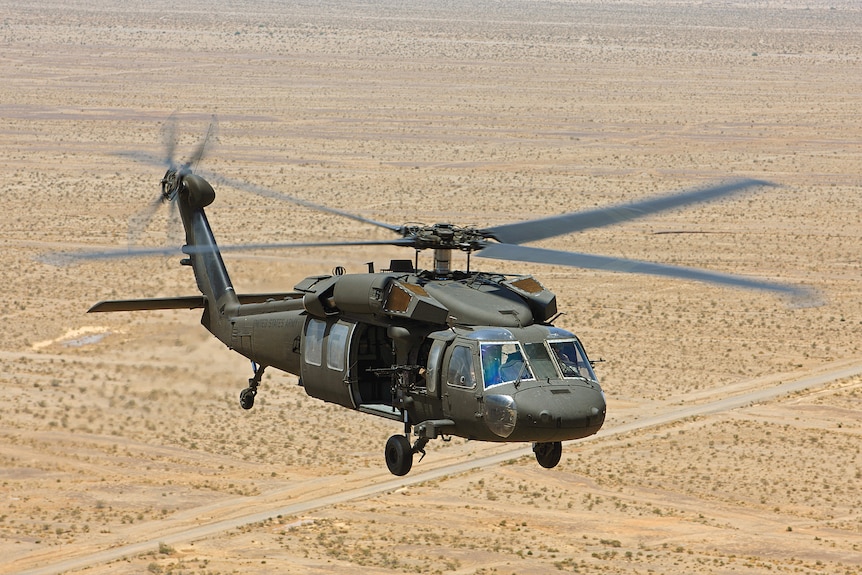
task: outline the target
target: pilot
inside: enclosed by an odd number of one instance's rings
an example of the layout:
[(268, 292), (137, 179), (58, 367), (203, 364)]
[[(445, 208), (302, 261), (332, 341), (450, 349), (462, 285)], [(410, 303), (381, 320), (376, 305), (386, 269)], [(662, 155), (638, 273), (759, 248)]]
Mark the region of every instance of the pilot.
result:
[(500, 350), (498, 346), (493, 346), (497, 349), (483, 349), (482, 360), (483, 358), (483, 371), (485, 387), (497, 384), (502, 382)]
[(560, 361), (561, 366), (562, 370), (564, 376), (578, 376), (579, 374), (577, 363), (573, 362), (563, 351), (557, 349), (557, 356)]

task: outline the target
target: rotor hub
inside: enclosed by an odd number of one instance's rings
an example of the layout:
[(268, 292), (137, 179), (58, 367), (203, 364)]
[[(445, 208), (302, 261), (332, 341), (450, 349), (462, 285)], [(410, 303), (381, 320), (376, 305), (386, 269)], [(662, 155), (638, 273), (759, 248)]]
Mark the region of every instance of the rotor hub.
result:
[(445, 223), (440, 223), (429, 226), (409, 225), (402, 228), (404, 236), (414, 239), (414, 249), (457, 250), (468, 252), (480, 250), (485, 246), (489, 234), (474, 228), (464, 228)]
[(160, 182), (161, 186), (161, 198), (163, 202), (170, 202), (177, 194), (182, 184), (182, 180), (176, 170), (169, 168), (163, 177)]

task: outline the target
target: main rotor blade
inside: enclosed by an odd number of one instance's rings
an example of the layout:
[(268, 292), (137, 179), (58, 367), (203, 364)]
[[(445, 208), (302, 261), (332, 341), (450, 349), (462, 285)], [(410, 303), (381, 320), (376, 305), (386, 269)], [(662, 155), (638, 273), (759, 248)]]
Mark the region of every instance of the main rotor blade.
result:
[(756, 186), (773, 186), (769, 182), (752, 179), (743, 179), (704, 188), (686, 191), (671, 195), (655, 197), (630, 203), (549, 217), (492, 227), (485, 230), (493, 235), (498, 241), (509, 244), (519, 244), (557, 236), (569, 233), (616, 224), (664, 211), (692, 204), (705, 202), (743, 191)]
[[(171, 247), (120, 249), (89, 252), (53, 252), (37, 258), (42, 262), (53, 265), (65, 265), (96, 260), (110, 260), (156, 256), (170, 256), (212, 253), (213, 249), (209, 246), (175, 246)], [(389, 240), (370, 240), (296, 243), (273, 243), (249, 244), (218, 246), (218, 252), (231, 252), (261, 250), (327, 247), (356, 246), (382, 246), (386, 245), (401, 246), (414, 246), (414, 241), (409, 238), (397, 238)]]
[[(258, 250), (305, 248), (330, 247), (351, 246), (412, 246), (415, 242), (409, 238), (396, 238), (388, 240), (367, 240), (345, 241), (319, 242), (289, 243), (269, 243), (245, 244), (218, 246), (219, 251), (226, 252)], [(205, 253), (210, 250), (205, 246), (190, 246), (182, 248), (185, 253)]]
[(149, 153), (137, 151), (122, 151), (118, 152), (114, 152), (111, 154), (136, 161), (143, 164), (146, 164), (164, 168), (165, 167), (173, 167), (169, 161), (164, 158), (158, 157)]
[(816, 292), (807, 288), (699, 269), (682, 267), (656, 263), (574, 252), (567, 252), (509, 244), (490, 244), (476, 255), (480, 257), (575, 267), (598, 270), (651, 275), (692, 280), (735, 287), (770, 291), (782, 295), (791, 296), (798, 304), (811, 305), (818, 301)]
[(395, 225), (377, 221), (355, 214), (302, 199), (259, 185), (228, 177), (208, 171), (201, 171), (199, 174), (211, 181), (256, 194), (260, 196), (286, 201), (321, 212), (329, 213), (371, 225), (384, 228), (397, 233), (402, 233), (402, 226)]
[[(378, 221), (338, 209), (329, 207), (273, 190), (264, 186), (221, 175), (207, 170), (197, 170), (196, 173), (213, 183), (224, 185), (249, 192), (261, 196), (288, 202), (321, 212), (329, 213), (378, 227), (384, 228), (399, 234), (404, 233), (401, 226)], [(158, 166), (164, 166), (164, 159), (143, 152), (131, 151), (117, 152), (117, 155), (137, 161), (141, 163)]]

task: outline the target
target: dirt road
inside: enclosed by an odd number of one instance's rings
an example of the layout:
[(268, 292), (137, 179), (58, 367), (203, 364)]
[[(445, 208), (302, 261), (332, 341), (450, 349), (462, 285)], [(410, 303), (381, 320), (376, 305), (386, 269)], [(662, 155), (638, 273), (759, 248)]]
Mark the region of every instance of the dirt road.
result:
[[(493, 455), (472, 458), (450, 457), (445, 462), (435, 461), (432, 469), (401, 478), (392, 478), (381, 473), (359, 479), (340, 478), (336, 481), (320, 478), (317, 488), (312, 493), (298, 494), (289, 489), (265, 493), (253, 499), (242, 498), (187, 511), (179, 518), (148, 524), (136, 533), (138, 541), (37, 567), (30, 567), (24, 562), (8, 567), (21, 575), (57, 575), (115, 561), (122, 558), (148, 552), (162, 544), (173, 546), (206, 538), (249, 524), (263, 522), (278, 517), (298, 517), (307, 512), (385, 493), (449, 476), (486, 468), (531, 455), (531, 447), (504, 448)], [(682, 406), (669, 406), (661, 413), (624, 424), (603, 428), (597, 436), (577, 442), (578, 445), (589, 442), (606, 443), (616, 436), (678, 421), (720, 413), (822, 386), (835, 381), (862, 375), (862, 362), (841, 362), (845, 365), (820, 370), (816, 373), (772, 386), (695, 405), (687, 406), (682, 398), (677, 401)], [(195, 527), (180, 526), (189, 522), (199, 524)], [(369, 485), (351, 487), (364, 481)], [(283, 500), (294, 500), (291, 504), (284, 505)]]

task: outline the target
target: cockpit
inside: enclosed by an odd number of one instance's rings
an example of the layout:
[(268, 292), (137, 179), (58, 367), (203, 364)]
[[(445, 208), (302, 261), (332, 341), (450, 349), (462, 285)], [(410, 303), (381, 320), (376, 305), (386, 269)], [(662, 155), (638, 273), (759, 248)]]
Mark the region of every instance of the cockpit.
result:
[(489, 388), (500, 384), (539, 380), (543, 381), (575, 378), (598, 381), (582, 346), (574, 335), (559, 329), (553, 329), (546, 340), (537, 342), (513, 341), (509, 338), (505, 341), (484, 340), (480, 344), (480, 354), (484, 387)]
[(461, 332), (444, 340), (452, 331), (442, 332), (431, 347), (428, 364), (432, 388), (437, 389), (434, 380), (439, 364), (445, 389), (444, 414), (454, 421), (460, 421), (467, 437), (491, 440), (552, 442), (581, 438), (593, 434), (601, 427), (606, 411), (605, 398), (581, 343), (573, 333), (551, 326), (534, 324), (523, 327), (488, 327)]

